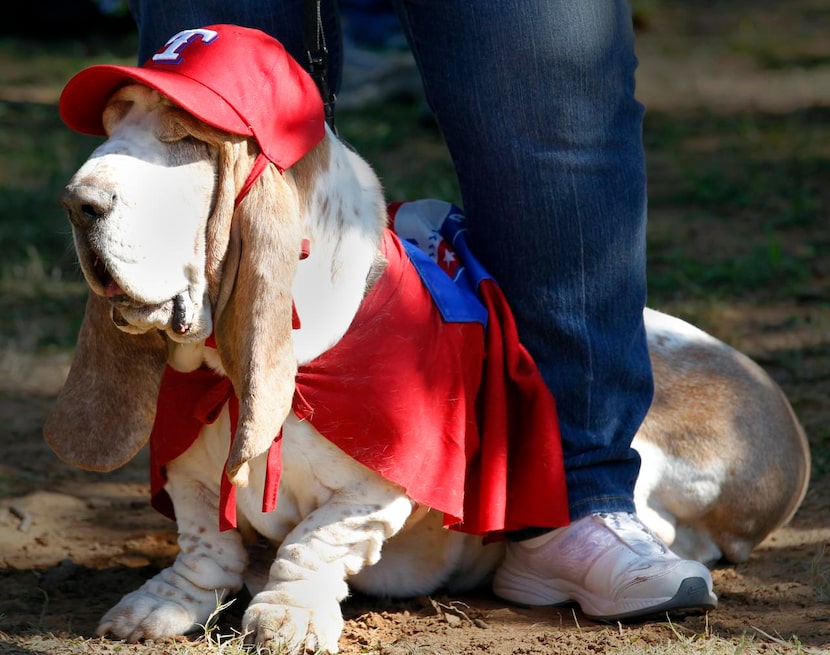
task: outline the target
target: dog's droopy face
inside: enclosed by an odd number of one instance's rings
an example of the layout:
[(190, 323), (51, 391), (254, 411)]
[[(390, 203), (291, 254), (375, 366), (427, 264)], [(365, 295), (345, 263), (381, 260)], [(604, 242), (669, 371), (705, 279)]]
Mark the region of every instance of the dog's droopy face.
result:
[(215, 155), (208, 144), (193, 137), (194, 119), (145, 86), (131, 85), (115, 93), (102, 118), (110, 139), (98, 148), (67, 184), (62, 199), (72, 226), (74, 242), (83, 273), (92, 291), (110, 302), (114, 324), (124, 331), (138, 333), (154, 329), (164, 330), (171, 339), (184, 342), (204, 339), (212, 330), (205, 275), (205, 230), (216, 183)]
[[(148, 87), (132, 83), (113, 93), (102, 115), (108, 138), (68, 182), (62, 200), (71, 221), (76, 252), (91, 292), (72, 368), (53, 412), (44, 427), (48, 443), (67, 461), (93, 470), (110, 470), (128, 460), (147, 440), (152, 425), (159, 384), (166, 363), (186, 372), (202, 365), (201, 344), (213, 334), (220, 368), (231, 380), (241, 406), (237, 434), (226, 471), (234, 484), (247, 483), (247, 461), (266, 451), (290, 410), (296, 366), (292, 335), (292, 291), (302, 240), (299, 201), (294, 187), (269, 162), (246, 188), (260, 150), (253, 139), (208, 126)], [(128, 371), (129, 386), (112, 380), (117, 365)], [(104, 397), (111, 406), (107, 411), (87, 399)], [(117, 449), (111, 446), (115, 434), (120, 435)]]

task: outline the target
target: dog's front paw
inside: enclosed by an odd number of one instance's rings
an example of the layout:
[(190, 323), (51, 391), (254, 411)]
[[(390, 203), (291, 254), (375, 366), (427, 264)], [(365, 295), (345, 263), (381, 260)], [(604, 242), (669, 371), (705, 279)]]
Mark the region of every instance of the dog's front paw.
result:
[(343, 621), (339, 603), (316, 600), (314, 608), (300, 607), (290, 601), (286, 594), (276, 591), (263, 591), (254, 597), (243, 618), (243, 630), (249, 643), (281, 653), (337, 653), (339, 638), (343, 629)]
[(205, 621), (205, 603), (178, 591), (170, 590), (168, 597), (162, 597), (143, 587), (124, 596), (121, 601), (104, 615), (96, 631), (99, 636), (111, 635), (132, 643), (145, 639), (155, 639), (183, 635), (199, 627), (200, 623)]

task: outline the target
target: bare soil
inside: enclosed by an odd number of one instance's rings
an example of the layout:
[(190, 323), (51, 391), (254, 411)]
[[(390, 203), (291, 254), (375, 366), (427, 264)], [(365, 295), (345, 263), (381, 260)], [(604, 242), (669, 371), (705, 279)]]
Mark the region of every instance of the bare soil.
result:
[[(59, 381), (69, 359), (64, 357), (26, 369), (27, 377), (15, 390), (4, 388), (0, 394), (1, 453), (0, 479), (0, 653), (114, 653), (112, 642), (85, 641), (73, 647), (77, 636), (91, 637), (101, 615), (129, 591), (172, 561), (177, 551), (175, 525), (149, 508), (146, 452), (114, 474), (83, 472), (58, 462), (41, 438), (41, 427), (58, 385), (36, 378), (51, 370), (50, 379)], [(830, 555), (823, 552), (830, 540), (830, 485), (826, 478), (815, 478), (802, 507), (791, 524), (769, 537), (745, 564), (719, 567), (713, 573), (721, 607), (707, 616), (678, 617), (671, 625), (664, 621), (613, 627), (591, 622), (572, 608), (520, 608), (504, 603), (487, 592), (459, 597), (420, 598), (405, 602), (356, 597), (345, 603), (346, 626), (340, 649), (347, 655), (370, 652), (389, 653), (593, 654), (668, 643), (680, 635), (713, 635), (746, 643), (744, 652), (798, 652), (769, 638), (792, 640), (818, 652), (830, 652)], [(805, 362), (805, 370), (824, 369), (824, 379), (810, 388), (825, 400), (830, 392), (830, 356)], [(237, 625), (246, 599), (241, 597), (220, 626), (226, 635)], [(825, 421), (830, 410), (826, 401), (803, 414), (807, 421)], [(164, 643), (124, 648), (126, 653), (165, 653)], [(775, 312), (775, 325), (760, 320), (752, 329), (762, 331), (776, 325), (782, 314)], [(798, 392), (798, 379), (784, 387)], [(30, 635), (40, 635), (36, 650)]]
[[(830, 652), (830, 551), (830, 480), (826, 474), (830, 404), (830, 327), (827, 254), (816, 252), (812, 298), (730, 302), (695, 311), (699, 324), (748, 352), (769, 369), (788, 394), (822, 459), (803, 505), (791, 524), (769, 537), (745, 564), (720, 566), (713, 573), (721, 606), (707, 615), (623, 626), (592, 623), (572, 608), (520, 608), (502, 602), (487, 592), (455, 598), (433, 597), (403, 602), (354, 597), (343, 606), (347, 622), (341, 645), (342, 653), (461, 653), (516, 654), (644, 652), (682, 637), (717, 635), (738, 644), (730, 652)], [(149, 508), (146, 452), (114, 474), (80, 472), (59, 462), (43, 441), (40, 429), (68, 368), (69, 355), (42, 356), (0, 351), (0, 653), (170, 653), (174, 641), (135, 647), (79, 638), (92, 636), (99, 617), (123, 595), (170, 562), (177, 552), (174, 525)], [(826, 3), (666, 3), (666, 9), (654, 12), (640, 37), (640, 96), (650, 109), (658, 112), (762, 110), (772, 112), (799, 111), (830, 103), (830, 66), (802, 67), (786, 76), (780, 68), (759, 66), (757, 59), (723, 46), (726, 35), (733, 37), (745, 28), (746, 14), (757, 10), (751, 34), (785, 32), (804, 35), (797, 56), (813, 55), (814, 20), (788, 18), (778, 6), (804, 4), (826, 9)], [(688, 220), (668, 207), (652, 210), (652, 222), (661, 233), (689, 231), (688, 247), (708, 257), (727, 257), (742, 245), (729, 238), (741, 229), (752, 230), (751, 216), (725, 226), (707, 224), (706, 238), (694, 239)], [(827, 213), (811, 235), (797, 229), (778, 236), (782, 240), (828, 244)], [(222, 627), (228, 630), (240, 619), (243, 598), (228, 611)]]

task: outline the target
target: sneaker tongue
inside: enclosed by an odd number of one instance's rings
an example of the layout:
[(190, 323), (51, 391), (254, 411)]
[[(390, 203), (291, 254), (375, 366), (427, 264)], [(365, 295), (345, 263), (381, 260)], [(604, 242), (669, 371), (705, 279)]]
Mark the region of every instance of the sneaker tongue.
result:
[(599, 515), (609, 528), (637, 554), (643, 556), (666, 555), (668, 549), (660, 540), (655, 537), (648, 527), (643, 524), (636, 515), (629, 513), (612, 513)]

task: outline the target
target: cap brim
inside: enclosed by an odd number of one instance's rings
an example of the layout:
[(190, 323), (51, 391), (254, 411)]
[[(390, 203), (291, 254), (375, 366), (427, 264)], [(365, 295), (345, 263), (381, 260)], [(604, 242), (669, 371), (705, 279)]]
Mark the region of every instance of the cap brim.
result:
[(60, 96), (59, 111), (61, 117), (68, 127), (83, 134), (106, 136), (102, 121), (102, 115), (108, 101), (114, 92), (121, 87), (134, 82), (142, 83), (156, 90), (187, 111), (208, 124), (235, 134), (252, 135), (252, 130), (233, 108), (223, 98), (201, 83), (181, 74), (137, 67), (109, 65), (96, 65), (83, 70), (70, 79)]

